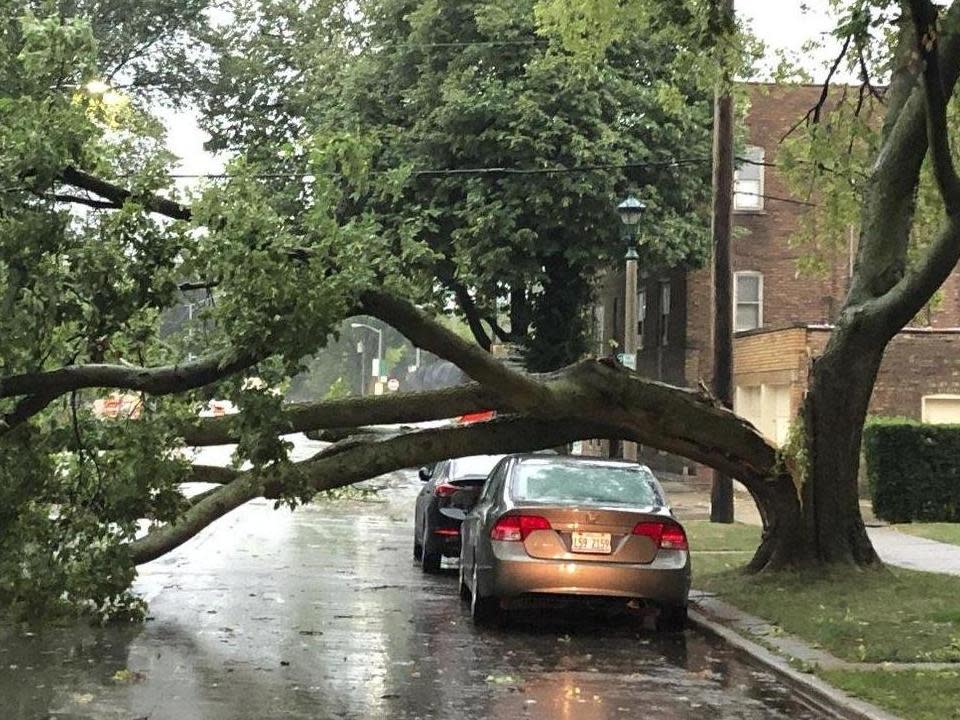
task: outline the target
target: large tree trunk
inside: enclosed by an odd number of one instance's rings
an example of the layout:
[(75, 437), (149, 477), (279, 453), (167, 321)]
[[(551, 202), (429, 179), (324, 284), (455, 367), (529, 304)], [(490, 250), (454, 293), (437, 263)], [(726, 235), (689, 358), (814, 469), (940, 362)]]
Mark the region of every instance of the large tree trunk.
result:
[(802, 493), (803, 518), (807, 552), (813, 560), (830, 563), (876, 564), (878, 559), (866, 533), (859, 507), (858, 480), (862, 432), (873, 387), (886, 343), (875, 338), (866, 338), (848, 327), (839, 326), (835, 331), (824, 354), (813, 364), (811, 383), (804, 410), (808, 461)]
[(844, 323), (835, 330), (825, 351), (814, 363), (810, 375), (810, 385), (798, 422), (802, 423), (800, 435), (788, 444), (789, 465), (781, 482), (795, 484), (793, 494), (785, 487), (763, 496), (753, 493), (764, 520), (764, 539), (749, 567), (753, 572), (822, 564), (872, 565), (880, 563), (865, 530), (859, 506), (858, 479), (862, 431), (874, 383), (882, 358), (885, 341)]

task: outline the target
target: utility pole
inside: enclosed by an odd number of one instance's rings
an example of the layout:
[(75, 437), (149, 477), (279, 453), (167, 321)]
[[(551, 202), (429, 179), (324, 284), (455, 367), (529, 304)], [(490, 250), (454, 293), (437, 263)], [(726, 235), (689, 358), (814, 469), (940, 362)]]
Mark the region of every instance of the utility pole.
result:
[[(713, 341), (713, 393), (725, 407), (733, 408), (733, 302), (731, 248), (734, 165), (733, 148), (733, 100), (731, 92), (732, 79), (728, 63), (722, 57), (726, 39), (732, 39), (735, 31), (734, 0), (714, 0), (716, 40), (721, 58), (721, 75), (715, 93), (714, 133), (713, 137), (712, 222), (714, 304)], [(711, 522), (733, 523), (734, 515), (732, 479), (715, 471), (711, 494)]]

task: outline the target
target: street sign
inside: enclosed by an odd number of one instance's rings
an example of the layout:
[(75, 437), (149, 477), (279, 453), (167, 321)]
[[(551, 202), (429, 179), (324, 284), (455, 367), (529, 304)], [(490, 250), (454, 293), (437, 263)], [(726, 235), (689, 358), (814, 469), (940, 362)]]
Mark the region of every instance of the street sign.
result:
[(380, 358), (372, 358), (372, 377), (379, 377), (381, 373), (380, 372)]
[(400, 381), (396, 378), (390, 378), (387, 382), (387, 389), (392, 392), (396, 392), (400, 386)]
[(636, 354), (620, 353), (617, 356), (618, 361), (623, 365), (628, 368), (632, 370), (636, 370), (637, 364), (637, 358)]

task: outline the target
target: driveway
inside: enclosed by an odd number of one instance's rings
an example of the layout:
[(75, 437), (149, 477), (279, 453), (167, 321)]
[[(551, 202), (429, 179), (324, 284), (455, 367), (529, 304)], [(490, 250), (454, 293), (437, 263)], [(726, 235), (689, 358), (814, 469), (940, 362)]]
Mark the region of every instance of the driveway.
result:
[(0, 717), (21, 720), (40, 718), (190, 720), (289, 718), (370, 718), (460, 720), (495, 718), (604, 720), (613, 718), (812, 719), (814, 715), (795, 705), (776, 682), (715, 643), (690, 631), (681, 635), (660, 635), (642, 627), (636, 618), (601, 618), (582, 613), (560, 617), (531, 613), (518, 616), (503, 630), (477, 632), (458, 599), (454, 566), (438, 577), (424, 577), (412, 562), (411, 507), (419, 485), (413, 472), (391, 475), (379, 501), (318, 503), (292, 513), (261, 500), (233, 513), (176, 552), (144, 567), (137, 587), (150, 601), (150, 619), (141, 626), (99, 629), (69, 627), (28, 633), (22, 629), (0, 629)]

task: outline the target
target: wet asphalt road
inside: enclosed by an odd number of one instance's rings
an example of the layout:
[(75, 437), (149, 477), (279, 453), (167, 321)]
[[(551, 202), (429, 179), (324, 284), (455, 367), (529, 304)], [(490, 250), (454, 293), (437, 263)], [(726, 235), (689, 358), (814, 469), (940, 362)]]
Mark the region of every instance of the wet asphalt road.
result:
[(438, 577), (424, 577), (412, 562), (410, 509), (419, 484), (412, 473), (397, 475), (380, 502), (315, 504), (292, 513), (262, 501), (239, 510), (178, 551), (144, 567), (137, 588), (150, 600), (150, 620), (136, 627), (46, 629), (29, 635), (24, 629), (0, 628), (0, 719), (69, 718), (179, 720), (289, 718), (388, 718), (400, 720), (549, 719), (605, 720), (616, 718), (804, 719), (816, 716), (795, 705), (773, 679), (736, 659), (729, 651), (694, 633), (661, 636), (643, 627), (637, 618), (596, 618), (585, 612), (558, 617), (539, 611), (516, 616), (505, 629), (477, 632), (457, 596), (455, 568)]

